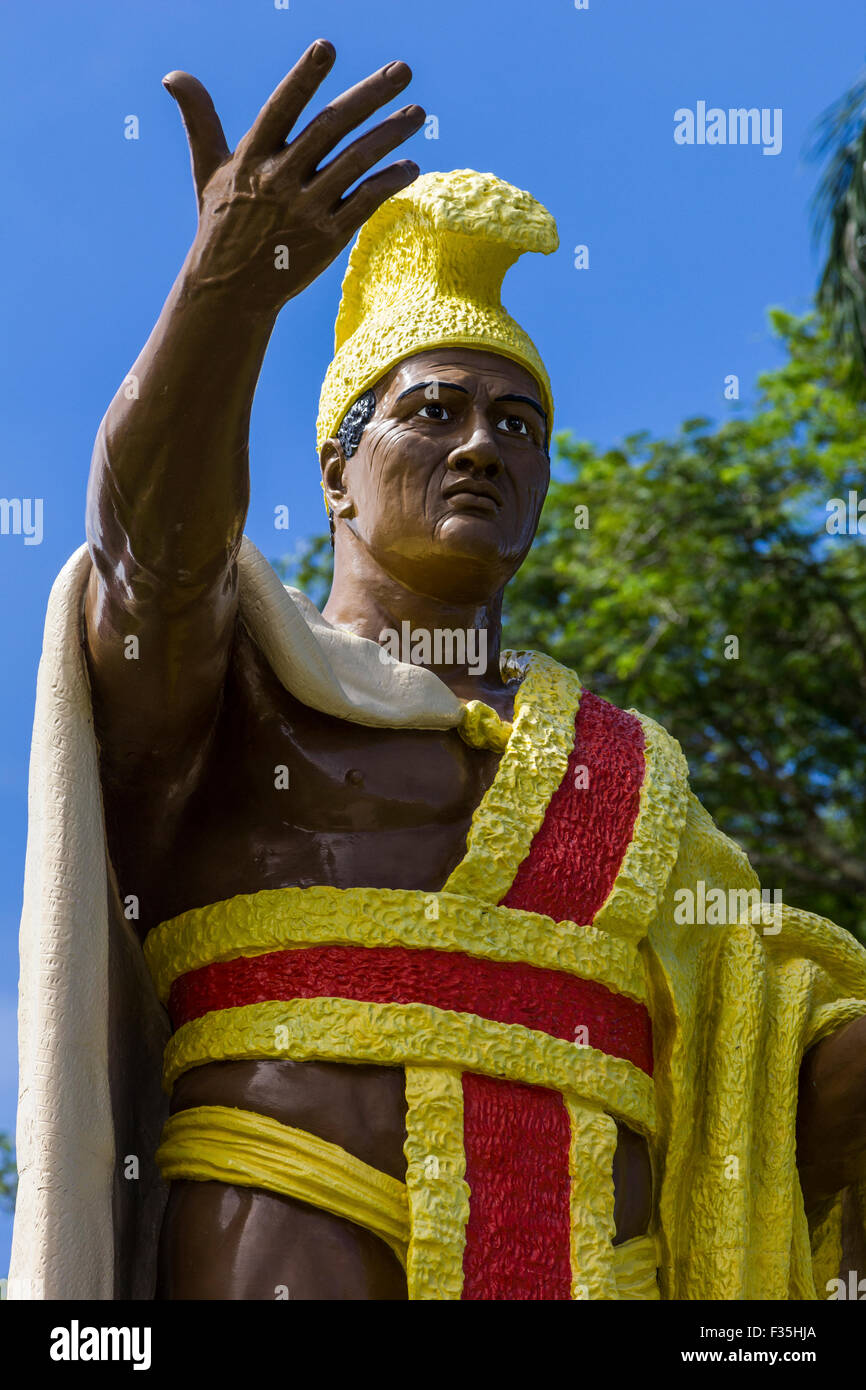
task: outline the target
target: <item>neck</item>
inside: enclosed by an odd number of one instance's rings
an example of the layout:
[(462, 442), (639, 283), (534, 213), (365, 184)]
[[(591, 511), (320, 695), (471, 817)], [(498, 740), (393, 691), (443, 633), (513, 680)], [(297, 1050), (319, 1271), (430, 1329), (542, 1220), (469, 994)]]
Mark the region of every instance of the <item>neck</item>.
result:
[(430, 668), (461, 700), (480, 699), (496, 708), (500, 714), (509, 717), (513, 695), (502, 682), (499, 669), (501, 634), (502, 589), (483, 601), (444, 600), (411, 590), (385, 571), (355, 537), (352, 546), (337, 544), (333, 585), (323, 614), (328, 621), (378, 643), (399, 660)]

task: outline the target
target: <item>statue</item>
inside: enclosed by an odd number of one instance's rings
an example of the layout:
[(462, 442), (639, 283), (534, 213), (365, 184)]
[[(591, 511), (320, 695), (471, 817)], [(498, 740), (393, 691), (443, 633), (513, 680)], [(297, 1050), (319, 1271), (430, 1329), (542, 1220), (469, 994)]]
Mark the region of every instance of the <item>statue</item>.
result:
[[(87, 544), (68, 563), (52, 591), (37, 701), (22, 949), (20, 1177), (12, 1273), (48, 1298), (593, 1299), (820, 1299), (863, 1219), (866, 951), (833, 924), (767, 899), (741, 850), (718, 830), (691, 792), (680, 746), (650, 718), (613, 708), (544, 654), (500, 650), (502, 593), (530, 549), (548, 483), (553, 394), (538, 350), (500, 305), (502, 277), (521, 253), (556, 249), (555, 221), (530, 195), (473, 170), (423, 174), (408, 160), (363, 176), (423, 123), (422, 108), (409, 104), (329, 159), (335, 145), (408, 85), (410, 69), (394, 62), (345, 93), (303, 127), (300, 119), (336, 55), (319, 40), (298, 61), (232, 154), (205, 88), (182, 72), (164, 79), (186, 124), (199, 207), (198, 233), (151, 337), (100, 425), (87, 495)], [(278, 311), (327, 267), (355, 233), (317, 425), (320, 463), (335, 548), (335, 584), (323, 613), (280, 580), (242, 533), (248, 498), (248, 424), (255, 383)]]

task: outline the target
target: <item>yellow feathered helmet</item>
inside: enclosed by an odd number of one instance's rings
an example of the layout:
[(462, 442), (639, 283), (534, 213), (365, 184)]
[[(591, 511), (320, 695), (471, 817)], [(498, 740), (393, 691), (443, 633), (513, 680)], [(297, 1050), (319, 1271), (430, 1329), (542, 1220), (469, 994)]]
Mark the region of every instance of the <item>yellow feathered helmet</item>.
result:
[(548, 375), (533, 341), (502, 307), (500, 295), (504, 274), (523, 251), (553, 252), (558, 246), (556, 223), (550, 213), (530, 195), (488, 173), (460, 170), (425, 174), (386, 201), (362, 227), (349, 258), (335, 330), (335, 353), (322, 386), (317, 427), (317, 445), (336, 435), (347, 409), (396, 363), (422, 350), (447, 345), (473, 347), (499, 353), (525, 366), (539, 382), (550, 426), (553, 418), (553, 402)]

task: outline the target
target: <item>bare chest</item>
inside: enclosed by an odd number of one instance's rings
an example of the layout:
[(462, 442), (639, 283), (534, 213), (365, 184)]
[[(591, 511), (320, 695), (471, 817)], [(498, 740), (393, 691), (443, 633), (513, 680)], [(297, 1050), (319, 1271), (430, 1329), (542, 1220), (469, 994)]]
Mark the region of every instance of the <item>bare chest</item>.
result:
[[(246, 652), (227, 682), (223, 708), (198, 783), (169, 838), (152, 856), (164, 860), (158, 887), (149, 894), (151, 910), (143, 930), (190, 907), (268, 888), (322, 884), (342, 888), (367, 886), (437, 891), (463, 856), (472, 815), (497, 772), (499, 754), (471, 748), (453, 731), (373, 729), (326, 716), (298, 702), (278, 685), (265, 663)], [(143, 857), (147, 855), (147, 826), (129, 827)]]

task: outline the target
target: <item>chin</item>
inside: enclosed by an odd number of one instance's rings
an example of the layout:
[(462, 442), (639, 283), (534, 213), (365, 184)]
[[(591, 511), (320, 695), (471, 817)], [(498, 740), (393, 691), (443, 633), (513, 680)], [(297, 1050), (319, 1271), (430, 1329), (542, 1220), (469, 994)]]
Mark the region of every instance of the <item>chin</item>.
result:
[(520, 565), (527, 549), (524, 536), (504, 535), (499, 518), (462, 513), (448, 518), (436, 535), (434, 548), (453, 564), (461, 564), (470, 568), (482, 566), (496, 572), (500, 584), (507, 581)]
[(389, 566), (394, 576), (414, 591), (445, 602), (466, 603), (485, 603), (500, 590), (518, 568), (523, 556), (504, 550), (501, 530), (487, 519), (465, 516), (452, 520), (432, 537), (428, 535), (416, 554), (402, 557), (399, 565)]

